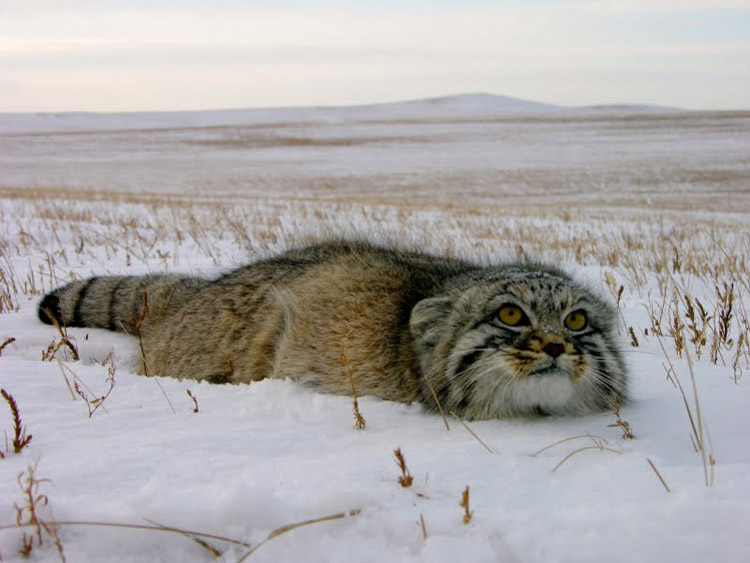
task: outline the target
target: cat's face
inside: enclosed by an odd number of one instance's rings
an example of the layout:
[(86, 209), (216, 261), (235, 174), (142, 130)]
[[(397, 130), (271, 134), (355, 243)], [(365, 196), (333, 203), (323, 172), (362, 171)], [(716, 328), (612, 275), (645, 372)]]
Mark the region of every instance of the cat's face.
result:
[(412, 312), (411, 327), (420, 364), (426, 380), (423, 393), (428, 400), (434, 388), (443, 409), (470, 419), (485, 419), (527, 414), (582, 414), (610, 408), (614, 396), (622, 402), (626, 389), (625, 367), (615, 341), (616, 318), (614, 310), (601, 299), (557, 271), (524, 266), (500, 268), (460, 279), (446, 296), (428, 299), (417, 304)]

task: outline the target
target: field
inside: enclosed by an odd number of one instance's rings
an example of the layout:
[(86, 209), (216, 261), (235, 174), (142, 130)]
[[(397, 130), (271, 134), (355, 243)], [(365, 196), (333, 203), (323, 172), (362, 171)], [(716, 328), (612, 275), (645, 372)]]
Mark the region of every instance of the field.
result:
[[(24, 548), (32, 561), (258, 561), (549, 562), (748, 561), (750, 504), (750, 392), (750, 112), (692, 112), (650, 107), (557, 108), (485, 96), (462, 97), (358, 108), (307, 108), (164, 114), (0, 115), (0, 385), (11, 398), (0, 400), (0, 556), (12, 562)], [(560, 265), (612, 300), (619, 310), (621, 339), (630, 370), (633, 397), (620, 411), (585, 417), (479, 421), (443, 420), (419, 407), (360, 397), (357, 403), (367, 427), (356, 429), (352, 398), (326, 395), (288, 380), (226, 386), (133, 375), (139, 342), (123, 334), (41, 325), (34, 309), (41, 295), (65, 281), (101, 274), (181, 272), (210, 276), (307, 241), (346, 235), (485, 262), (534, 257)], [(413, 482), (403, 487), (395, 450), (402, 452)]]

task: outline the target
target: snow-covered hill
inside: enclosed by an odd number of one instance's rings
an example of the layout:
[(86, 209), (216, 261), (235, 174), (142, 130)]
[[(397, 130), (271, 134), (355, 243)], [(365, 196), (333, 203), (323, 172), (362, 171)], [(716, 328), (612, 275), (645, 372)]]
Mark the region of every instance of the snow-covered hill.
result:
[[(92, 131), (128, 129), (182, 128), (297, 122), (301, 123), (408, 119), (429, 120), (452, 120), (486, 118), (528, 114), (573, 111), (568, 108), (505, 96), (489, 94), (464, 94), (399, 102), (355, 106), (242, 109), (172, 112), (94, 113), (79, 112), (55, 113), (17, 114), (0, 113), (0, 134), (14, 132)], [(651, 106), (623, 106), (612, 107), (618, 112), (641, 111)]]

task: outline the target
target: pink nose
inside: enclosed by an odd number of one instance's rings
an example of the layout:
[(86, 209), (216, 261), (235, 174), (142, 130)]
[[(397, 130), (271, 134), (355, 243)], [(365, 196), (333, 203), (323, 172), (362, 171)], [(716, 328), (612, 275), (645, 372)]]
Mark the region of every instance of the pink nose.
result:
[(545, 345), (543, 349), (547, 354), (554, 358), (556, 358), (562, 354), (565, 350), (564, 344), (551, 342)]

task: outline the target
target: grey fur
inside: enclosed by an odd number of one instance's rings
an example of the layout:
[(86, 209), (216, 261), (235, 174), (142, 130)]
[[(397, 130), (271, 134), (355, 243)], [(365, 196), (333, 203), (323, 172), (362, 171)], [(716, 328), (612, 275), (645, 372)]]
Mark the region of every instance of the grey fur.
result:
[[(175, 276), (103, 277), (74, 282), (47, 295), (40, 305), (39, 318), (48, 323), (50, 313), (63, 324), (131, 331), (141, 311), (144, 290), (148, 296), (150, 315), (142, 328), (148, 373), (216, 382), (245, 383), (266, 378), (290, 378), (315, 384), (323, 391), (350, 395), (352, 380), (359, 394), (406, 402), (417, 400), (435, 409), (435, 394), (443, 408), (468, 419), (484, 419), (540, 413), (582, 414), (610, 408), (613, 398), (625, 401), (627, 389), (626, 368), (615, 338), (616, 316), (612, 306), (557, 268), (532, 264), (503, 264), (490, 267), (354, 242), (333, 242), (291, 250), (275, 258), (250, 264), (214, 280)], [(510, 328), (498, 319), (498, 309), (509, 302), (523, 311), (529, 324)], [(573, 311), (583, 311), (589, 320), (585, 330), (574, 332), (565, 327), (564, 317)]]

